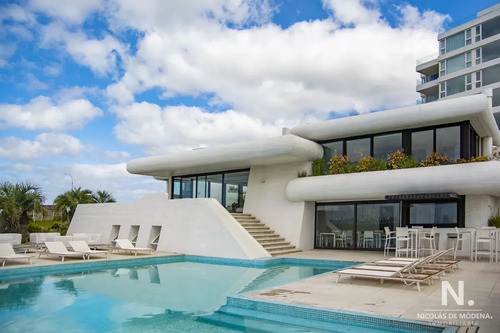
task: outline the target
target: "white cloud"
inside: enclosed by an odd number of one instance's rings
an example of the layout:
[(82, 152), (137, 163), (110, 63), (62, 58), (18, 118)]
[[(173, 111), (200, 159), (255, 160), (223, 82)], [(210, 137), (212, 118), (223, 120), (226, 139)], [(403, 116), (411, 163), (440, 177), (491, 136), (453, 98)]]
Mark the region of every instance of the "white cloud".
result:
[(89, 101), (82, 99), (78, 99), (65, 101), (58, 104), (54, 104), (49, 97), (42, 96), (33, 99), (27, 104), (23, 105), (9, 104), (0, 104), (0, 127), (18, 127), (30, 130), (44, 129), (55, 130), (59, 130), (80, 129), (89, 121), (98, 116), (102, 115), (102, 111), (98, 108), (92, 105)]
[(131, 155), (127, 152), (121, 151), (105, 151), (104, 154), (106, 160), (112, 162), (123, 161), (127, 161), (131, 159)]
[(126, 52), (126, 48), (114, 37), (110, 35), (105, 35), (102, 39), (88, 38), (82, 31), (72, 32), (68, 31), (65, 25), (55, 22), (50, 24), (43, 26), (42, 31), (43, 36), (42, 47), (48, 48), (54, 46), (60, 46), (79, 64), (90, 68), (95, 73), (102, 76), (114, 73), (117, 68), (117, 56), (121, 55), (125, 56)]
[(65, 134), (47, 133), (37, 135), (34, 141), (18, 139), (20, 138), (10, 137), (0, 139), (0, 157), (10, 159), (32, 159), (49, 156), (77, 156), (82, 151), (84, 147), (79, 140), (71, 136)]
[[(125, 76), (118, 82), (107, 87), (110, 98), (125, 104), (132, 103), (134, 95), (153, 88), (162, 88), (165, 97), (181, 94), (196, 96), (201, 93), (215, 93), (213, 102), (228, 105), (234, 110), (259, 119), (265, 124), (272, 124), (276, 122), (293, 123), (303, 121), (306, 116), (318, 120), (327, 118), (331, 112), (347, 114), (352, 111), (367, 112), (371, 110), (413, 104), (418, 97), (415, 92), (416, 60), (436, 51), (435, 25), (444, 20), (442, 15), (432, 12), (417, 12), (420, 18), (433, 23), (432, 27), (416, 26), (413, 19), (403, 19), (397, 29), (378, 19), (360, 19), (353, 22), (371, 22), (371, 24), (359, 24), (347, 29), (341, 29), (336, 21), (331, 19), (297, 23), (286, 30), (271, 24), (244, 30), (231, 29), (214, 23), (201, 29), (187, 26), (168, 30), (160, 29), (147, 33), (140, 43), (136, 55), (127, 60)], [(360, 8), (369, 14), (377, 9)], [(405, 13), (412, 7), (404, 7)]]
[(27, 73), (27, 81), (25, 82), (18, 83), (18, 86), (26, 90), (32, 90), (30, 91), (39, 90), (45, 90), (49, 89), (49, 85), (46, 83), (41, 81), (31, 73)]
[(377, 7), (378, 1), (376, 0), (323, 0), (324, 7), (333, 11), (334, 16), (336, 20), (343, 24), (348, 25), (352, 24), (356, 25), (365, 24), (375, 24), (379, 20), (381, 15)]
[(126, 143), (144, 146), (149, 153), (158, 154), (180, 149), (184, 150), (201, 146), (212, 146), (237, 141), (245, 141), (265, 137), (281, 135), (281, 125), (265, 125), (259, 120), (231, 110), (221, 113), (208, 113), (199, 108), (180, 106), (161, 108), (157, 105), (143, 102), (124, 107), (118, 107), (114, 110), (121, 121), (114, 127), (114, 132), (119, 140)]
[(34, 170), (34, 166), (31, 164), (17, 163), (12, 166), (12, 167), (14, 170), (24, 172), (30, 172)]
[(140, 1), (132, 0), (111, 0), (108, 9), (109, 19), (112, 29), (119, 30), (130, 28), (150, 32), (167, 29), (167, 30), (190, 26), (196, 26), (200, 28), (213, 22), (220, 23), (232, 23), (237, 25), (241, 25), (250, 22), (263, 23), (269, 21), (274, 10), (268, 0), (215, 0), (193, 1), (161, 0)]
[(52, 0), (48, 1), (44, 0), (29, 0), (29, 8), (35, 11), (44, 13), (46, 15), (60, 19), (66, 22), (76, 24), (81, 23), (92, 13), (102, 9), (103, 5), (101, 0), (70, 1), (64, 0)]

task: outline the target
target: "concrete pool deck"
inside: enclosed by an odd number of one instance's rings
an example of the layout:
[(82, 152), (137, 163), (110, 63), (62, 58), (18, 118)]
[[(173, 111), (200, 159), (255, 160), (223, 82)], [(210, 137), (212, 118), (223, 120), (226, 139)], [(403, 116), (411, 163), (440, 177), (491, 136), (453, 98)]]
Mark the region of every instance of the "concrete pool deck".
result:
[[(441, 278), (442, 281), (449, 281), (455, 292), (459, 294), (458, 281), (464, 281), (464, 305), (458, 305), (451, 295), (447, 292), (447, 305), (442, 304), (442, 289), (440, 280), (434, 280), (433, 285), (423, 284), (419, 293), (415, 286), (407, 286), (400, 282), (394, 281), (385, 281), (381, 285), (379, 280), (369, 279), (342, 277), (339, 282), (335, 283), (337, 276), (333, 274), (326, 274), (270, 289), (244, 295), (249, 298), (355, 312), (408, 319), (444, 323), (456, 326), (479, 326), (479, 332), (500, 332), (500, 262), (490, 263), (487, 258), (477, 262), (472, 262), (464, 258), (459, 264), (459, 268)], [(313, 259), (321, 259), (359, 261), (373, 261), (384, 258), (382, 252), (312, 250), (285, 256)], [(475, 301), (472, 306), (467, 305), (470, 300)]]
[[(335, 284), (336, 276), (329, 273), (273, 288), (243, 295), (248, 298), (353, 312), (415, 320), (439, 322), (457, 326), (480, 326), (479, 332), (498, 332), (500, 325), (500, 263), (489, 263), (486, 258), (476, 263), (464, 258), (459, 264), (459, 268), (443, 277), (442, 281), (449, 281), (454, 290), (459, 294), (458, 281), (464, 281), (464, 305), (457, 305), (453, 297), (447, 294), (448, 305), (442, 305), (441, 281), (437, 280), (430, 286), (425, 283), (421, 287), (421, 292), (417, 291), (415, 286), (407, 286), (400, 282), (386, 281), (381, 285), (379, 280), (343, 278)], [(281, 256), (283, 257), (313, 259), (355, 261), (369, 262), (384, 258), (382, 252), (331, 250), (312, 250)], [(107, 258), (100, 256), (93, 257), (89, 262), (108, 260), (122, 260), (136, 258), (147, 258), (180, 255), (176, 253), (155, 252), (151, 255), (133, 255), (113, 252)], [(68, 263), (83, 262), (83, 259), (66, 258), (64, 262), (54, 257), (38, 257), (38, 253), (29, 253), (33, 259), (32, 267), (50, 265), (59, 265)], [(9, 261), (3, 269), (29, 267), (25, 260)], [(467, 305), (469, 300), (475, 301), (472, 306)]]

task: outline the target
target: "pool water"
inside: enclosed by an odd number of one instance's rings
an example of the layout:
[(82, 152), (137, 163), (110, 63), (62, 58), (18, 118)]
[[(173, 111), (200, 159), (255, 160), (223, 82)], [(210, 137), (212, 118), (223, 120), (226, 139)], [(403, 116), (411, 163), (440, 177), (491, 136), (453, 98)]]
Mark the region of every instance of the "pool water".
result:
[[(218, 326), (206, 321), (199, 320), (200, 316), (211, 314), (225, 304), (227, 297), (248, 292), (280, 285), (330, 271), (332, 269), (297, 266), (280, 266), (266, 269), (190, 262), (175, 262), (163, 264), (111, 269), (89, 272), (39, 276), (4, 281), (0, 286), (0, 332), (179, 332), (241, 332), (243, 328)], [(317, 332), (313, 330), (297, 330), (303, 332)], [(290, 327), (283, 331), (296, 331)]]

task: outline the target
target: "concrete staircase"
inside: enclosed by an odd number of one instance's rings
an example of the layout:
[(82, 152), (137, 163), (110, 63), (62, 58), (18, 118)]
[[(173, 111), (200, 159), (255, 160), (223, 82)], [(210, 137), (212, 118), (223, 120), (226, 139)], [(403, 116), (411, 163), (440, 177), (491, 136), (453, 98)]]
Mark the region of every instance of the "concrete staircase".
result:
[(272, 256), (298, 252), (301, 252), (301, 250), (292, 245), (274, 231), (250, 214), (238, 213), (233, 213), (231, 214)]

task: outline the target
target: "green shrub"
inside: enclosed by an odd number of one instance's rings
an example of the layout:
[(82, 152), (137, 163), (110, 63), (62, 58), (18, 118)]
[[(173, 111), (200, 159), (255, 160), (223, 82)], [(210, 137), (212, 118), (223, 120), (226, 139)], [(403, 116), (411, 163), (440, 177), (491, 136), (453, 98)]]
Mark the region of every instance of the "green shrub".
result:
[(488, 220), (488, 224), (489, 226), (493, 226), (499, 228), (500, 228), (500, 214), (498, 211), (497, 214), (493, 216), (491, 216)]
[(332, 157), (328, 163), (329, 165), (329, 174), (343, 174), (353, 172), (353, 169), (351, 165), (347, 156), (343, 155), (341, 156), (336, 156)]
[(432, 152), (425, 160), (421, 161), (419, 165), (423, 167), (428, 166), (436, 166), (450, 164), (451, 162), (450, 158), (448, 156), (441, 154), (437, 152)]
[(308, 175), (307, 171), (305, 170), (300, 170), (302, 171), (298, 171), (298, 177), (300, 178), (307, 177)]
[(403, 149), (400, 149), (393, 153), (387, 154), (388, 160), (387, 158), (387, 163), (388, 169), (397, 169), (414, 168), (419, 166), (418, 160), (412, 156), (411, 155), (407, 155), (405, 154)]
[(364, 157), (356, 164), (355, 168), (357, 172), (378, 171), (387, 169), (387, 164), (385, 161), (381, 160), (374, 159), (372, 156), (366, 156), (368, 157)]
[(485, 155), (481, 155), (483, 156), (471, 157), (470, 162), (483, 162), (488, 161), (491, 159), (487, 156)]
[(313, 176), (320, 176), (325, 174), (325, 162), (323, 158), (318, 158), (313, 162), (312, 169)]

